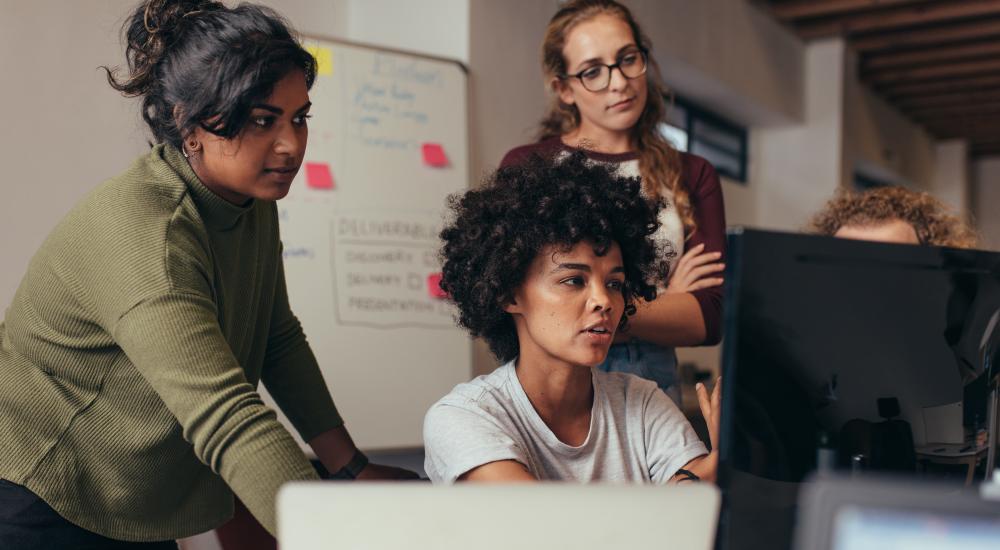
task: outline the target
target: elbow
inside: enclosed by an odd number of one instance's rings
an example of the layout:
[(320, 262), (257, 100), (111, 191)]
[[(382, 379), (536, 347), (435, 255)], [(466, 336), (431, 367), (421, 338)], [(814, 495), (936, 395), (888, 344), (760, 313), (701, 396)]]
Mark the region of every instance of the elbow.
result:
[(699, 346), (712, 346), (716, 345), (720, 343), (722, 339), (722, 335), (720, 330), (710, 332), (706, 329), (706, 337)]
[(703, 332), (703, 336), (695, 346), (713, 346), (719, 344), (722, 339), (722, 298), (721, 293), (717, 292), (708, 293), (702, 292), (695, 292), (694, 294), (699, 306), (701, 313)]

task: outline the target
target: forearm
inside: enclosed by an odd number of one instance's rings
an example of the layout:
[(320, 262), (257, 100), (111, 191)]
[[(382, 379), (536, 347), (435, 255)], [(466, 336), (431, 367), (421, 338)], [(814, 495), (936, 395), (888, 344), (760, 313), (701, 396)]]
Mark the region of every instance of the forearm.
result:
[(357, 450), (357, 448), (345, 426), (341, 426), (328, 430), (309, 440), (308, 443), (324, 467), (330, 472), (336, 472), (346, 465)]
[[(708, 482), (714, 482), (717, 480), (718, 460), (717, 453), (713, 452), (692, 460), (686, 464), (683, 468), (697, 476), (700, 480)], [(679, 474), (674, 476), (674, 481), (681, 477)]]
[(275, 497), (280, 486), (289, 481), (319, 479), (296, 443), (250, 384), (221, 332), (211, 301), (201, 296), (179, 293), (160, 296), (144, 301), (119, 320), (113, 331), (115, 340), (180, 425), (184, 439), (190, 443), (193, 453), (224, 480), (270, 533), (275, 531), (274, 507)]
[(696, 346), (702, 343), (706, 337), (705, 323), (699, 303), (690, 293), (662, 294), (651, 302), (637, 301), (637, 311), (628, 321), (629, 327), (626, 332), (620, 332), (616, 341), (627, 340), (634, 338), (666, 347)]

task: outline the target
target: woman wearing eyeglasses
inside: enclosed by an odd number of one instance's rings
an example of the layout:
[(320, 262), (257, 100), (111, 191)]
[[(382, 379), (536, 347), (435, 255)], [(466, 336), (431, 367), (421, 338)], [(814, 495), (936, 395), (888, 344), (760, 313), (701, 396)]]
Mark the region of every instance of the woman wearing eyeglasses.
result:
[(565, 3), (549, 22), (542, 48), (543, 71), (552, 93), (552, 105), (541, 123), (538, 142), (511, 150), (500, 165), (523, 164), (532, 154), (564, 156), (581, 149), (592, 161), (616, 165), (621, 175), (641, 177), (643, 193), (651, 200), (664, 202), (660, 215), (661, 227), (654, 238), (661, 243), (668, 242), (677, 255), (662, 259), (658, 298), (640, 303), (628, 331), (618, 336), (600, 369), (632, 373), (653, 380), (680, 405), (680, 392), (677, 383), (675, 346), (713, 345), (721, 339), (722, 276), (725, 235), (725, 217), (720, 183), (714, 168), (703, 158), (677, 151), (659, 131), (665, 120), (664, 86), (660, 83), (657, 66), (649, 55), (650, 45), (627, 7), (610, 0), (576, 0)]

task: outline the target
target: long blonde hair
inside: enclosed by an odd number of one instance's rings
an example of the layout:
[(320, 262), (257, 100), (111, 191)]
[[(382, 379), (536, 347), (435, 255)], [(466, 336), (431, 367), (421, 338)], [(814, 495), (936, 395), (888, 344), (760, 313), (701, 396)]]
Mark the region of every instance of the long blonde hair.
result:
[[(649, 196), (659, 199), (662, 189), (672, 191), (674, 205), (689, 237), (697, 228), (687, 189), (681, 183), (681, 155), (660, 132), (659, 125), (666, 121), (665, 87), (661, 82), (658, 66), (649, 56), (646, 80), (648, 93), (645, 107), (631, 133), (639, 153), (639, 169), (644, 189)], [(636, 43), (645, 52), (651, 51), (651, 43), (641, 30), (629, 10), (614, 0), (573, 0), (564, 4), (549, 22), (542, 45), (542, 67), (548, 82), (566, 73), (566, 63), (563, 53), (567, 35), (578, 24), (601, 14), (609, 14), (617, 17), (629, 25)], [(577, 106), (563, 103), (557, 94), (553, 92), (548, 111), (541, 121), (538, 136), (539, 140), (559, 137), (577, 128), (581, 122)]]

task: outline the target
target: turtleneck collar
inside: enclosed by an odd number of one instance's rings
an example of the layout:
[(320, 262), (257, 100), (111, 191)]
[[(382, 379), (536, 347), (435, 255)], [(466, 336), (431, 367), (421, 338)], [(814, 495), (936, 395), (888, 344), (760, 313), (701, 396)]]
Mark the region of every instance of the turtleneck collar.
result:
[(252, 209), (254, 205), (253, 199), (243, 206), (235, 205), (227, 201), (206, 187), (197, 176), (182, 153), (170, 144), (159, 144), (154, 147), (153, 154), (161, 157), (184, 182), (191, 192), (197, 207), (207, 227), (217, 230), (226, 230), (231, 229), (237, 225), (244, 214)]

